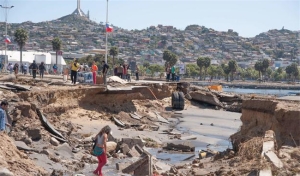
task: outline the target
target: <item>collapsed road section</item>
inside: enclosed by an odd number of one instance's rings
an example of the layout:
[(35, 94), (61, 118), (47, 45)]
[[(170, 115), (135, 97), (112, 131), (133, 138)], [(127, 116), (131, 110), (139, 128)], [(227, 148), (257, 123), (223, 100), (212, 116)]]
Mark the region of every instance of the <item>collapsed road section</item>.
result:
[[(296, 127), (299, 120), (299, 110), (296, 103), (236, 95), (213, 91), (203, 87), (190, 86), (185, 83), (148, 83), (124, 84), (112, 83), (106, 88), (102, 86), (77, 85), (79, 86), (57, 85), (26, 80), (13, 82), (14, 90), (3, 89), (2, 99), (6, 99), (11, 103), (8, 112), (12, 127), (9, 137), (5, 134), (0, 135), (4, 147), (0, 155), (3, 160), (0, 169), (0, 174), (6, 172), (12, 175), (30, 176), (35, 175), (91, 175), (93, 170), (97, 167), (97, 158), (90, 154), (93, 139), (103, 126), (108, 125), (112, 128), (113, 134), (109, 136), (107, 147), (108, 165), (104, 167), (104, 175), (141, 175), (239, 175), (264, 172), (294, 174), (299, 173), (298, 167), (299, 155), (299, 131)], [(184, 109), (179, 111), (172, 109), (172, 93), (178, 90), (179, 85), (184, 96)], [(214, 142), (223, 140), (231, 135), (232, 148), (223, 151), (215, 150)], [(203, 130), (195, 132), (187, 128), (180, 128), (184, 123)], [(209, 133), (221, 128), (223, 134), (210, 136)], [(234, 103), (238, 104), (238, 110), (233, 110), (229, 108)], [(242, 125), (241, 130), (237, 132), (240, 123), (239, 118), (241, 116)], [(195, 114), (188, 114), (196, 109), (200, 112)], [(235, 127), (227, 126), (220, 123), (230, 123)], [(221, 110), (243, 112), (239, 113), (225, 112)], [(18, 163), (13, 157), (17, 151)], [(15, 169), (19, 167), (19, 173)]]

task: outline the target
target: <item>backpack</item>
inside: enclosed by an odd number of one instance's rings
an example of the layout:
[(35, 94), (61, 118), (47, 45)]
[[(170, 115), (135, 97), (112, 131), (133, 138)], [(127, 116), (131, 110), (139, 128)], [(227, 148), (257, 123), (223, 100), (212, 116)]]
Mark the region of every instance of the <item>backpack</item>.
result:
[(97, 137), (94, 141), (93, 139), (93, 146), (91, 151), (91, 155), (96, 156), (98, 156), (102, 154), (103, 153), (103, 149), (99, 147), (95, 144), (97, 144)]

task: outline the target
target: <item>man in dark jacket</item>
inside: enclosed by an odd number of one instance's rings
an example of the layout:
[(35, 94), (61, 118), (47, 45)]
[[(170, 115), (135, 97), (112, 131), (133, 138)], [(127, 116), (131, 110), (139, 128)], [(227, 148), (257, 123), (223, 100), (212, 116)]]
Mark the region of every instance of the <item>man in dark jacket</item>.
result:
[(38, 67), (34, 59), (33, 62), (30, 66), (29, 68), (32, 69), (32, 73), (34, 80), (36, 77), (36, 75)]

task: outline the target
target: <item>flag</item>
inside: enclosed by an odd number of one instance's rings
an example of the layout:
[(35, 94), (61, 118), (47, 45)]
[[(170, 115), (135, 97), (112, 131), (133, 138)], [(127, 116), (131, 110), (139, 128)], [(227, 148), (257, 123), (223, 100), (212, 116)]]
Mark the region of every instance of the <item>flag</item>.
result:
[(11, 43), (11, 41), (7, 36), (5, 39), (5, 43)]
[(106, 32), (110, 33), (111, 32), (113, 31), (113, 27), (109, 26), (109, 24), (106, 24)]

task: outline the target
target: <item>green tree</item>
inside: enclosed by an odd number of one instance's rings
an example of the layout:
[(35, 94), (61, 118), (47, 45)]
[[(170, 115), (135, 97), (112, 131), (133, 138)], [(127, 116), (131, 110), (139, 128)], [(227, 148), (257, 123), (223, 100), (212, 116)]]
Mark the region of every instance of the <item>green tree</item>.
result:
[(199, 73), (199, 67), (195, 64), (187, 64), (186, 67), (186, 72), (187, 76), (193, 76), (193, 77), (198, 75)]
[(56, 53), (56, 66), (58, 63), (58, 51), (60, 51), (62, 47), (62, 42), (60, 38), (57, 37), (53, 39), (52, 42), (52, 47), (53, 49)]
[(231, 74), (231, 81), (233, 81), (234, 77), (233, 78), (234, 71), (235, 73), (238, 67), (237, 62), (234, 60), (230, 60), (228, 64)]
[(150, 65), (148, 69), (150, 70), (151, 74), (152, 78), (153, 77), (155, 72), (163, 72), (164, 71), (164, 67), (160, 65), (156, 64), (152, 64), (154, 65)]
[(213, 65), (210, 65), (207, 70), (208, 75), (209, 75), (211, 80), (217, 76), (218, 72), (217, 71), (218, 67)]
[(176, 64), (178, 60), (177, 55), (176, 55), (168, 50), (165, 50), (163, 54), (163, 60), (164, 60), (168, 63), (169, 63), (171, 67), (175, 65)]
[(14, 39), (17, 43), (20, 49), (20, 65), (22, 65), (22, 52), (23, 48), (25, 45), (28, 39), (28, 33), (25, 29), (21, 28), (19, 28), (19, 30), (18, 28), (14, 34), (15, 39)]
[(201, 80), (203, 79), (202, 70), (205, 64), (205, 59), (203, 57), (199, 57), (197, 60), (197, 64), (199, 68), (200, 81)]
[(204, 57), (204, 79), (205, 79), (207, 72), (207, 70), (211, 63), (211, 59), (208, 57)]
[(118, 54), (118, 48), (116, 47), (111, 47), (109, 51), (109, 53), (113, 58), (113, 60), (112, 64), (115, 65), (115, 56), (119, 55)]
[(265, 77), (267, 75), (265, 75), (268, 68), (269, 68), (270, 62), (268, 59), (264, 59), (262, 62), (262, 73)]
[(149, 68), (150, 64), (149, 62), (145, 62), (144, 64), (143, 62), (143, 66), (146, 68)]
[(227, 83), (229, 80), (229, 75), (231, 71), (228, 65), (222, 65), (222, 67)]
[(286, 67), (286, 72), (291, 80), (295, 82), (296, 76), (297, 78), (299, 74), (298, 65), (296, 63), (292, 63), (292, 64)]
[(263, 69), (263, 63), (261, 61), (257, 61), (255, 64), (254, 69), (255, 67), (255, 71), (256, 69), (259, 73), (259, 77), (261, 80), (261, 73)]

